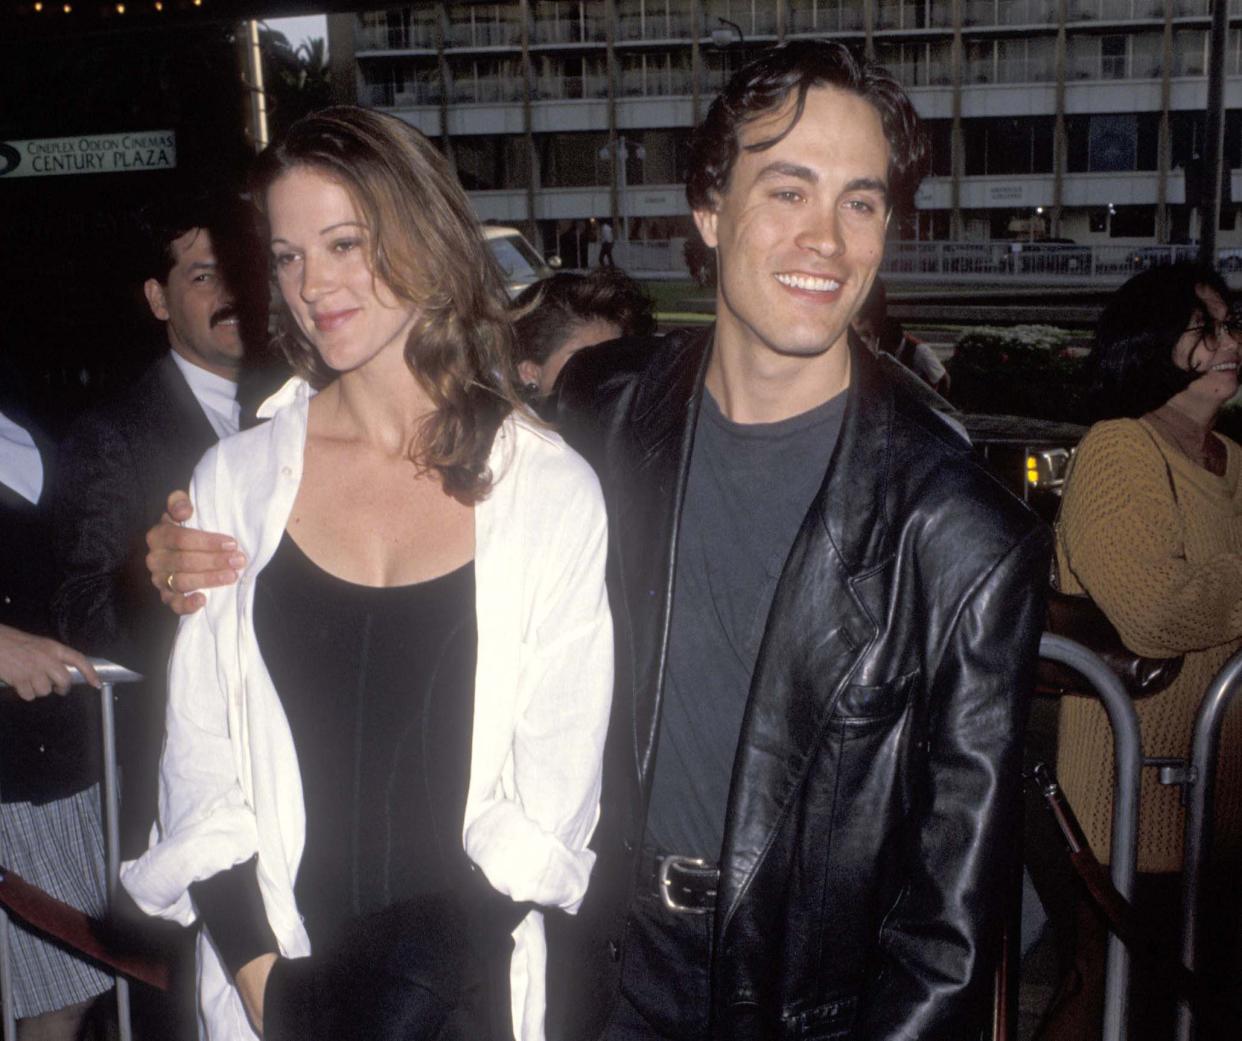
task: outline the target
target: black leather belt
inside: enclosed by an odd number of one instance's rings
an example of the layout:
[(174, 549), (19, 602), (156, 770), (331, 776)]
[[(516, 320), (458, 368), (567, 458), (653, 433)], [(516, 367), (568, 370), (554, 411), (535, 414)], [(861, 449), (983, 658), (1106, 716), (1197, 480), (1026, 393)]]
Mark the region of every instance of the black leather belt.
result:
[(719, 870), (716, 865), (701, 858), (675, 854), (660, 854), (644, 849), (640, 875), (641, 883), (645, 889), (659, 897), (665, 908), (675, 913), (694, 914), (705, 914), (714, 909), (719, 879)]

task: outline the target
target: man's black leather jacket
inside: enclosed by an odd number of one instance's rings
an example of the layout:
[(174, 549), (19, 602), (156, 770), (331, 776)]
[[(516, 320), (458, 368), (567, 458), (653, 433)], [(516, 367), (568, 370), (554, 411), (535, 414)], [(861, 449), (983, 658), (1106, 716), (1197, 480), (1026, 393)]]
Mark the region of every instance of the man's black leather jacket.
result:
[[(826, 477), (795, 540), (775, 593), (751, 686), (729, 796), (712, 959), (712, 1036), (723, 1039), (898, 1039), (969, 1041), (986, 1020), (1002, 907), (1017, 840), (1020, 744), (1042, 622), (1049, 542), (1042, 524), (977, 465), (967, 445), (866, 351), (854, 349), (844, 422)], [(573, 1041), (597, 1037), (614, 1003), (652, 773), (664, 676), (679, 518), (711, 330), (656, 339), (618, 341), (575, 357), (559, 385), (562, 431), (600, 474), (610, 516), (609, 581), (617, 643), (617, 686), (607, 752), (596, 870), (579, 919), (550, 921), (549, 1036)]]

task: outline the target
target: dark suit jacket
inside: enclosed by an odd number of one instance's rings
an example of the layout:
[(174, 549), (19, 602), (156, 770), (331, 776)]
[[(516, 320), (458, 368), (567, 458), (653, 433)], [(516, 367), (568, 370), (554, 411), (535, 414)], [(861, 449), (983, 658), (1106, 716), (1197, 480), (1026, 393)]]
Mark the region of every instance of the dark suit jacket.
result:
[[(739, 739), (729, 795), (711, 957), (712, 1037), (718, 1041), (897, 1041), (958, 1041), (978, 1034), (987, 1015), (1003, 892), (1017, 835), (1020, 741), (1041, 628), (1049, 545), (1043, 525), (975, 462), (968, 447), (865, 350), (855, 350), (841, 433), (824, 479), (788, 555), (769, 613)], [(574, 356), (559, 382), (563, 434), (598, 470), (609, 514), (609, 590), (617, 641), (615, 698), (605, 760), (601, 821), (592, 845), (600, 855), (578, 920), (549, 918), (549, 1036), (576, 1041), (597, 1037), (615, 999), (657, 747), (681, 509), (711, 336), (708, 332), (617, 342)]]
[[(91, 691), (79, 690), (65, 697), (53, 695), (25, 703), (10, 691), (0, 692), (0, 800), (41, 803), (66, 797), (96, 781), (99, 767), (96, 699)], [(40, 453), (44, 474), (41, 501), (33, 505), (0, 481), (0, 623), (36, 635), (53, 635), (49, 607), (55, 581), (51, 541), (50, 490), (54, 483), (54, 449), (24, 409), (21, 397), (0, 375), (0, 411), (31, 434)]]
[(149, 367), (128, 389), (77, 419), (62, 444), (54, 500), (55, 543), (60, 580), (53, 601), (55, 625), (62, 639), (88, 653), (107, 658), (144, 674), (147, 682), (118, 689), (118, 750), (124, 771), (123, 846), (127, 852), (146, 847), (146, 830), (154, 816), (158, 757), (162, 740), (166, 666), (177, 618), (162, 605), (145, 569), (145, 532), (161, 518), (169, 491), (186, 488), (195, 464), (217, 436), (170, 354)]

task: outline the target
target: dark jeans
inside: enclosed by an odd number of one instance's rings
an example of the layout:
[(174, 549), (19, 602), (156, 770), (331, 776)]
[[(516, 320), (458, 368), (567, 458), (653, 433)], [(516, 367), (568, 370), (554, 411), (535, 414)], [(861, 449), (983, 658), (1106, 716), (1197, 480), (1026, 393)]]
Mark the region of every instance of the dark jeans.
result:
[(708, 1034), (710, 953), (714, 915), (674, 913), (666, 909), (654, 892), (643, 892), (641, 886), (627, 926), (621, 1000), (605, 1035), (605, 1041), (706, 1041)]
[(513, 1036), (508, 976), (512, 949), (510, 933), (527, 909), (479, 885), (486, 895), (463, 901), (457, 894), (421, 896), (358, 919), (341, 942), (324, 954), (276, 962), (265, 991), (265, 1035), (269, 1041), (499, 1041)]

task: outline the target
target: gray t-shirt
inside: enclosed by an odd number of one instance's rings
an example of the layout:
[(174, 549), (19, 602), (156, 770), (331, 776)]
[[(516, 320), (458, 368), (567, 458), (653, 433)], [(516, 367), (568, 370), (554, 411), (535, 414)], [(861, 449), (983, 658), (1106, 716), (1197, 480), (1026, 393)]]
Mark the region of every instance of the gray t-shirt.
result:
[(730, 779), (753, 672), (775, 588), (792, 543), (821, 484), (839, 433), (846, 398), (843, 393), (806, 413), (770, 424), (739, 424), (729, 421), (706, 390), (696, 429), (681, 523), (672, 609), (668, 666), (646, 839), (661, 852), (698, 856), (713, 861), (719, 859)]

